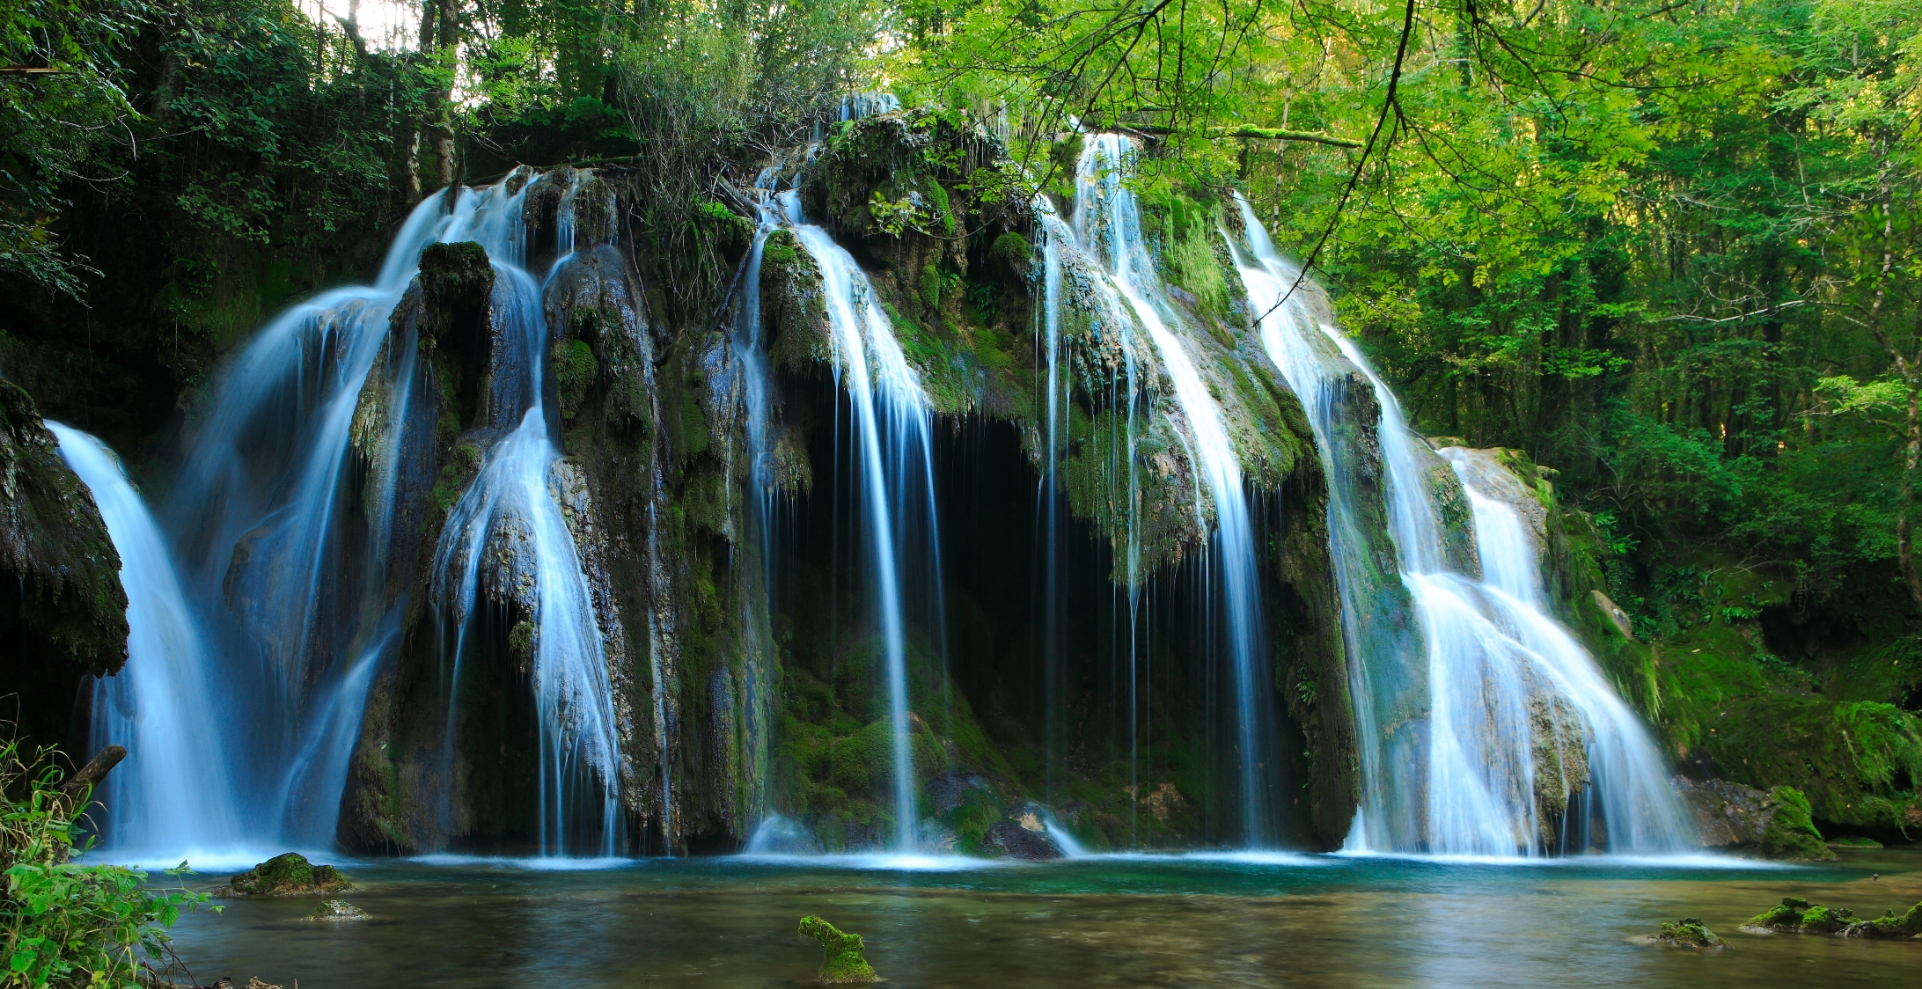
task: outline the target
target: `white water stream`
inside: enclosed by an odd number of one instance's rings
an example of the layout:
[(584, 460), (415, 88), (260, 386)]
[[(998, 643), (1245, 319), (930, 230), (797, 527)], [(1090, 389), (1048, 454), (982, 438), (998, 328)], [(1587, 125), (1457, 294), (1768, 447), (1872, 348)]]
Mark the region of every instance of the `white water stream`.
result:
[(938, 533), (934, 525), (934, 482), (931, 438), (932, 408), (865, 273), (823, 228), (804, 221), (795, 191), (780, 194), (788, 228), (819, 267), (833, 342), (836, 375), (852, 403), (863, 506), (871, 552), (891, 724), (897, 850), (911, 854), (917, 847), (916, 797), (907, 670), (907, 640), (903, 609), (902, 542), (909, 527), (903, 517), (908, 500), (925, 495), (929, 522), (925, 550), (938, 585)]
[(173, 853), (228, 848), (244, 836), (231, 779), (205, 753), (238, 743), (228, 735), (232, 714), (215, 699), (221, 697), (218, 670), (184, 590), (164, 536), (113, 452), (91, 434), (48, 420), (64, 461), (90, 490), (121, 562), (120, 580), (128, 600), (128, 660), (120, 674), (96, 680), (93, 693), (93, 749), (120, 744), (129, 754), (98, 790), (106, 832), (123, 850)]
[[(1612, 691), (1589, 655), (1545, 610), (1534, 549), (1513, 509), (1477, 490), (1466, 475), (1484, 580), (1450, 571), (1428, 469), (1434, 460), (1408, 426), (1397, 399), (1356, 348), (1334, 325), (1317, 288), (1279, 255), (1245, 200), (1240, 205), (1252, 259), (1230, 242), (1267, 351), (1309, 411), (1331, 478), (1330, 528), (1341, 590), (1362, 756), (1364, 794), (1348, 849), (1500, 857), (1541, 855), (1543, 827), (1560, 836), (1561, 851), (1585, 852), (1590, 830), (1575, 818), (1591, 793), (1599, 802), (1612, 852), (1677, 852), (1693, 846), (1689, 827), (1647, 730)], [(1380, 408), (1378, 436), (1388, 530), (1397, 551), (1399, 578), (1418, 619), (1420, 638), (1375, 635), (1356, 626), (1384, 620), (1379, 602), (1364, 600), (1358, 586), (1367, 579), (1352, 472), (1367, 470), (1351, 424), (1343, 420), (1344, 388), (1368, 387)], [(1581, 744), (1592, 781), (1587, 792), (1563, 792), (1563, 801), (1577, 809), (1566, 821), (1543, 821), (1536, 769), (1564, 765), (1564, 754), (1540, 749)]]
[(1224, 608), (1233, 685), (1244, 846), (1258, 849), (1273, 842), (1262, 766), (1270, 757), (1271, 734), (1262, 729), (1269, 689), (1267, 684), (1254, 536), (1239, 459), (1217, 403), (1178, 329), (1183, 324), (1168, 301), (1141, 231), (1139, 209), (1127, 182), (1134, 169), (1132, 142), (1118, 134), (1087, 135), (1077, 169), (1073, 232), (1082, 249), (1102, 266), (1111, 287), (1146, 332), (1173, 387), (1175, 404), (1185, 422), (1176, 424), (1176, 432), (1189, 446), (1189, 459), (1200, 478), (1195, 493), (1197, 518), (1205, 520), (1212, 514), (1216, 530), (1210, 544)]

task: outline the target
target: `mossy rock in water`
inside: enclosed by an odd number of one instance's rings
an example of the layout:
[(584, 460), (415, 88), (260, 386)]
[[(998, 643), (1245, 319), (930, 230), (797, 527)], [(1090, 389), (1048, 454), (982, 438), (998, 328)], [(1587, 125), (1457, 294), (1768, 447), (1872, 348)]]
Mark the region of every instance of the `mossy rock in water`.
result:
[(818, 916), (809, 915), (800, 920), (799, 933), (820, 942), (825, 950), (823, 960), (817, 980), (823, 984), (870, 984), (877, 981), (877, 975), (863, 957), (863, 940), (860, 935), (844, 933)]
[(290, 895), (328, 893), (351, 890), (355, 887), (337, 868), (327, 865), (313, 865), (299, 853), (285, 853), (257, 865), (247, 872), (233, 876), (226, 891), (232, 895)]
[(1861, 936), (1876, 938), (1922, 938), (1922, 902), (1918, 902), (1901, 915), (1897, 915), (1892, 909), (1883, 916), (1867, 923), (1866, 929), (1861, 932)]
[(1702, 920), (1695, 918), (1686, 918), (1676, 923), (1662, 923), (1658, 933), (1644, 938), (1648, 943), (1665, 945), (1674, 947), (1720, 949), (1726, 947), (1725, 943), (1708, 928)]
[(1806, 796), (1793, 787), (1777, 786), (1770, 791), (1770, 800), (1775, 806), (1775, 811), (1762, 835), (1760, 848), (1764, 855), (1772, 859), (1828, 860), (1837, 858), (1824, 842), (1818, 829), (1813, 825), (1811, 808)]
[(1900, 916), (1891, 909), (1880, 918), (1865, 920), (1855, 917), (1850, 909), (1809, 904), (1806, 899), (1786, 896), (1779, 905), (1749, 920), (1741, 929), (1751, 933), (1785, 933), (1830, 934), (1853, 938), (1884, 939), (1916, 938), (1922, 935), (1922, 903), (1918, 903)]

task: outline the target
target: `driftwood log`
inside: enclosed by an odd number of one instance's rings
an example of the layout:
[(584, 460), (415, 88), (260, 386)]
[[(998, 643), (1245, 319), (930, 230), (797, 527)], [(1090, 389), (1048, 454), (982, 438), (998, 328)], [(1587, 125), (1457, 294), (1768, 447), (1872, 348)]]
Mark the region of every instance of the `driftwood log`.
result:
[(62, 787), (62, 793), (70, 799), (78, 800), (86, 790), (99, 784), (113, 768), (127, 756), (126, 749), (119, 745), (110, 745), (104, 748), (70, 778)]

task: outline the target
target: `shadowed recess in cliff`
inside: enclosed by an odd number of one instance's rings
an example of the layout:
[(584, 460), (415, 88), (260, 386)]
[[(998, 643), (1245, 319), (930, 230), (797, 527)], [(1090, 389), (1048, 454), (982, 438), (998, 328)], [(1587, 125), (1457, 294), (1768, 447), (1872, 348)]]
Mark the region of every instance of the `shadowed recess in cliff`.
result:
[[(1268, 796), (1279, 761), (1269, 703), (1269, 688), (1254, 534), (1239, 454), (1223, 421), (1222, 411), (1181, 334), (1182, 321), (1168, 301), (1141, 230), (1140, 214), (1127, 181), (1133, 169), (1134, 146), (1117, 134), (1096, 134), (1086, 138), (1076, 174), (1075, 240), (1099, 263), (1105, 278), (1094, 284), (1094, 291), (1117, 296), (1142, 328), (1168, 380), (1180, 422), (1174, 428), (1199, 476), (1191, 490), (1196, 520), (1214, 519), (1214, 531), (1208, 545), (1214, 575), (1208, 597), (1218, 597), (1230, 673), (1240, 789), (1243, 846), (1257, 848), (1273, 844), (1276, 833)], [(1051, 242), (1066, 232), (1050, 227)]]
[(938, 521), (935, 508), (931, 435), (933, 411), (915, 370), (910, 366), (865, 273), (824, 230), (803, 220), (798, 193), (790, 191), (781, 195), (785, 222), (819, 268), (833, 347), (834, 371), (851, 398), (856, 464), (872, 570), (872, 590), (881, 636), (891, 734), (896, 848), (907, 853), (916, 850), (916, 794), (908, 691), (905, 571), (910, 567), (922, 568), (914, 584), (930, 597), (932, 614), (942, 614)]

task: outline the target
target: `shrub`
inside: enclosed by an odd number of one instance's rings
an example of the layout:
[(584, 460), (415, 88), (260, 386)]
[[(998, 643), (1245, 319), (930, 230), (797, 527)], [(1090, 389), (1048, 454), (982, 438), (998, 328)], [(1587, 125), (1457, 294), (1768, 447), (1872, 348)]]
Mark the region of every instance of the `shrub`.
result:
[[(82, 866), (67, 861), (73, 852), (90, 847), (76, 820), (91, 796), (90, 786), (70, 794), (59, 785), (64, 775), (48, 749), (24, 753), (16, 739), (0, 742), (0, 875), (4, 875), (4, 890), (0, 890), (0, 951), (6, 962), (0, 985), (8, 989), (86, 987), (137, 987), (142, 975), (172, 967), (171, 938), (165, 933), (183, 912), (208, 903), (208, 896), (178, 887), (149, 887), (146, 873), (114, 865)], [(168, 876), (187, 875), (184, 862)]]

